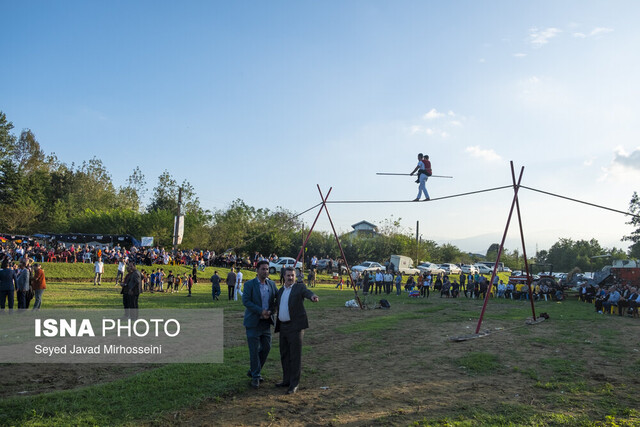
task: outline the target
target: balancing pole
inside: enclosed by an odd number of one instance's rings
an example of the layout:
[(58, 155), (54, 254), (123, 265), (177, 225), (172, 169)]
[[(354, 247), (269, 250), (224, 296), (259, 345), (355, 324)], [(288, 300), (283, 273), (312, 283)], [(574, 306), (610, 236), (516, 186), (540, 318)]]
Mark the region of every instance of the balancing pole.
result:
[[(479, 333), (486, 308), (492, 290), (493, 282), (497, 273), (497, 266), (501, 256), (506, 238), (510, 222), (517, 200), (517, 196), (518, 192), (524, 169), (524, 167), (521, 168), (519, 179), (516, 185), (514, 181), (514, 195), (501, 243), (498, 251), (496, 263), (495, 262), (491, 277), (481, 312), (475, 332), (477, 334)], [(513, 160), (510, 164), (513, 172)]]
[[(326, 205), (326, 201), (328, 197), (328, 193), (326, 198), (323, 197), (322, 192), (318, 184), (317, 185), (318, 190), (323, 201), (323, 206), (324, 208), (330, 223), (340, 251), (344, 262), (347, 269), (347, 274), (349, 275), (349, 279), (351, 279), (351, 270), (348, 263), (341, 244), (336, 231), (327, 207)], [(354, 291), (355, 295), (355, 299), (361, 309), (365, 308), (364, 307), (359, 297), (356, 285), (352, 279), (352, 287)]]
[[(383, 175), (390, 176), (388, 175), (395, 176), (411, 176), (411, 174), (405, 173), (388, 173), (378, 172), (380, 173), (376, 173), (376, 175)], [(446, 176), (436, 175), (432, 175), (428, 177), (431, 178), (453, 178), (453, 176)]]

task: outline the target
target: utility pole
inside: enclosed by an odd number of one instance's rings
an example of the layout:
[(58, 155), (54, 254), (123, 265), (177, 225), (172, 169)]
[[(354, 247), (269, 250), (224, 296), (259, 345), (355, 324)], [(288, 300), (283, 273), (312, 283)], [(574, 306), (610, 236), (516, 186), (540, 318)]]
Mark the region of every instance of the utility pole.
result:
[(182, 185), (179, 189), (177, 210), (175, 219), (174, 220), (173, 247), (174, 245), (175, 249), (182, 241), (184, 230), (184, 217), (182, 214), (182, 194), (183, 190)]
[(419, 219), (416, 223), (416, 266), (419, 265), (419, 241)]

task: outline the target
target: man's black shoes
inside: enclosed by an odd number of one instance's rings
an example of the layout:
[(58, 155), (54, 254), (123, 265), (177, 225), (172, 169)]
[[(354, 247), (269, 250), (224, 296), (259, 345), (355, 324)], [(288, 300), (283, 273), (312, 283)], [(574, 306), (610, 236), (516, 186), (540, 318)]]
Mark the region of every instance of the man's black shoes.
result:
[(298, 386), (290, 386), (286, 393), (287, 394), (293, 394), (297, 393), (298, 389)]
[(283, 382), (279, 382), (275, 384), (275, 387), (289, 387), (289, 383)]
[(252, 388), (257, 389), (259, 388), (259, 379), (257, 378), (253, 378), (250, 384)]

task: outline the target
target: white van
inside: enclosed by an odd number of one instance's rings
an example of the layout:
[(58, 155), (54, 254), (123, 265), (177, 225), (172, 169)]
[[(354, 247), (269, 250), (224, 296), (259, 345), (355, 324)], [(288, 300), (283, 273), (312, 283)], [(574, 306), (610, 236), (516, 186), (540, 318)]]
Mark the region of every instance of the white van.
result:
[(412, 275), (421, 273), (419, 269), (413, 267), (413, 262), (411, 258), (406, 256), (398, 255), (391, 255), (390, 259), (390, 263), (394, 265), (394, 272), (400, 271), (404, 274)]

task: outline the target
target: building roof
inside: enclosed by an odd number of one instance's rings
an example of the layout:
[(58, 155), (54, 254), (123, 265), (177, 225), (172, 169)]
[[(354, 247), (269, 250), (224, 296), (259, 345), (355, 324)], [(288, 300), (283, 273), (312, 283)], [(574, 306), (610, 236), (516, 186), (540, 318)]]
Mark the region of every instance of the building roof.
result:
[(376, 225), (364, 220), (352, 225), (352, 228), (356, 229), (358, 225), (366, 225), (373, 229), (377, 229), (377, 227)]

